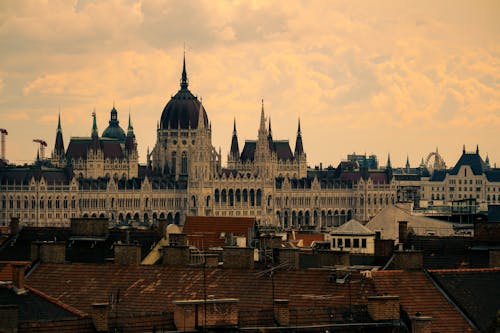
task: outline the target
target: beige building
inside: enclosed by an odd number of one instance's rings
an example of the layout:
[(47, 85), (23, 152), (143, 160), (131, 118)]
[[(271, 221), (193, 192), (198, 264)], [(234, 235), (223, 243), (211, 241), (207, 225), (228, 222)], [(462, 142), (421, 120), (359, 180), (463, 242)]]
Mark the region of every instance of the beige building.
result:
[(375, 252), (375, 233), (356, 220), (352, 219), (344, 224), (334, 228), (330, 232), (329, 236), (331, 245), (331, 249), (339, 251), (345, 251), (358, 254), (369, 254), (373, 255)]

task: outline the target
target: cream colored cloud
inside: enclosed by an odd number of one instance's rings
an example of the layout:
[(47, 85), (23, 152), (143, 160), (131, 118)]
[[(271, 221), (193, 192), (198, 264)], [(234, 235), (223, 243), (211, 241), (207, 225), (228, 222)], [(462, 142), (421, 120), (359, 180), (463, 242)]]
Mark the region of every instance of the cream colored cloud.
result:
[[(265, 99), (266, 112), (272, 116), (274, 137), (290, 140), (293, 146), (296, 132), (297, 118), (301, 117), (305, 148), (311, 163), (335, 164), (350, 151), (379, 153), (381, 161), (390, 150), (395, 163), (404, 163), (407, 154), (413, 150), (417, 156), (447, 141), (442, 154), (459, 154), (460, 141), (486, 143), (491, 141), (492, 128), (500, 126), (500, 47), (498, 41), (500, 27), (495, 14), (499, 4), (480, 1), (476, 4), (459, 0), (452, 8), (447, 4), (424, 1), (412, 4), (388, 0), (366, 3), (339, 0), (326, 6), (323, 1), (297, 2), (216, 2), (124, 1), (108, 1), (70, 2), (66, 1), (3, 3), (0, 12), (0, 70), (4, 84), (1, 110), (23, 109), (32, 119), (48, 121), (35, 129), (41, 137), (54, 138), (54, 125), (49, 124), (61, 107), (64, 135), (87, 135), (90, 130), (90, 113), (96, 108), (100, 131), (106, 127), (113, 99), (117, 105), (122, 126), (126, 126), (126, 114), (131, 110), (142, 160), (148, 144), (151, 148), (156, 139), (154, 129), (164, 106), (178, 89), (184, 41), (186, 43), (188, 72), (191, 90), (203, 99), (213, 125), (213, 142), (225, 153), (229, 149), (232, 121), (236, 117), (240, 141), (256, 138), (261, 97)], [(11, 118), (6, 125), (16, 130), (23, 123)], [(500, 148), (490, 148), (490, 155), (500, 155)]]

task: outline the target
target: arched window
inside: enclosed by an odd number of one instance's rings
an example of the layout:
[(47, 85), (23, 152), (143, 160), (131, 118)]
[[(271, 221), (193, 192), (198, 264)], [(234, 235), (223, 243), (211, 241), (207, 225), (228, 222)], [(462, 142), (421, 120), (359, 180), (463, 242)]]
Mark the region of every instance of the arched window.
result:
[(176, 170), (176, 152), (172, 152), (171, 161), (171, 172), (175, 174)]
[(60, 201), (59, 197), (56, 197), (56, 199), (55, 203), (56, 209), (59, 209), (60, 207)]
[(229, 204), (230, 206), (234, 206), (234, 193), (233, 189), (230, 189), (228, 193), (229, 199)]
[(240, 189), (237, 189), (235, 192), (236, 202), (241, 202), (241, 193)]
[(256, 204), (257, 206), (261, 206), (262, 204), (262, 193), (261, 189), (258, 189), (256, 193)]
[(184, 150), (184, 152), (182, 152), (181, 161), (181, 174), (185, 174), (184, 175), (188, 173), (188, 163), (187, 154)]
[(216, 188), (214, 196), (216, 204), (217, 203), (219, 203), (219, 190), (217, 189)]
[(221, 193), (221, 199), (222, 203), (226, 203), (227, 201), (227, 193), (225, 189), (223, 189)]

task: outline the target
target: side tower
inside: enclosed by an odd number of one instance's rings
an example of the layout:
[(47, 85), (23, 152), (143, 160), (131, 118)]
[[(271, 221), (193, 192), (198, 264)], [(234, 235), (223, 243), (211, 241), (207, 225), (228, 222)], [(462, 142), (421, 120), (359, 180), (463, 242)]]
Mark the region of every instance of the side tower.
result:
[(302, 139), (301, 127), (300, 122), (300, 118), (298, 122), (298, 127), (296, 141), (294, 154), (294, 158), (297, 164), (298, 177), (303, 178), (307, 176), (307, 163), (306, 154), (304, 151)]

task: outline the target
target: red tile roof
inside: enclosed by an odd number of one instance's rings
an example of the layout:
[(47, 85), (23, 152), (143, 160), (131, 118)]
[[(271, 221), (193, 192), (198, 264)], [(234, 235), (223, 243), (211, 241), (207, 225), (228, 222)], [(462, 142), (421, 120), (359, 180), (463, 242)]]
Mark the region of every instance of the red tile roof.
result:
[[(92, 303), (108, 302), (111, 295), (119, 293), (121, 311), (129, 313), (142, 312), (161, 312), (173, 310), (173, 300), (196, 299), (204, 299), (203, 268), (148, 266), (130, 266), (111, 264), (40, 264), (27, 280), (29, 285), (62, 302), (70, 305), (84, 312), (90, 313)], [(298, 271), (274, 271), (275, 298), (289, 299), (290, 308), (335, 306), (348, 304), (351, 297), (353, 304), (366, 304), (366, 297), (375, 294), (372, 281), (362, 278), (360, 274), (353, 273), (350, 297), (348, 284), (339, 284), (330, 278), (331, 272), (327, 270), (311, 270)], [(205, 272), (206, 280), (206, 294), (218, 298), (240, 298), (239, 309), (254, 309), (271, 308), (273, 291), (271, 278), (256, 270), (220, 269), (207, 268)]]
[(28, 266), (31, 263), (28, 261), (0, 261), (0, 281), (12, 281), (12, 273), (13, 273), (12, 269), (12, 265), (17, 264)]
[(411, 317), (419, 312), (424, 316), (429, 316), (433, 318), (431, 325), (431, 330), (442, 333), (467, 332), (476, 332), (460, 313), (455, 306), (448, 301), (441, 292), (437, 289), (429, 278), (421, 271), (397, 271), (377, 271), (372, 274), (377, 293), (382, 294), (396, 295), (400, 296), (400, 301), (403, 308)]
[(294, 240), (298, 241), (302, 240), (302, 242), (301, 246), (306, 247), (310, 247), (313, 241), (320, 242), (325, 241), (325, 236), (324, 234), (320, 234), (300, 233), (295, 233), (295, 239), (293, 239), (293, 234), (290, 233), (288, 237), (293, 241)]
[(220, 235), (224, 232), (226, 236), (233, 235), (233, 236), (248, 237), (254, 225), (254, 218), (236, 217), (216, 217), (194, 216), (187, 216), (183, 231), (187, 236), (189, 243), (201, 249), (206, 249), (210, 247), (221, 247), (225, 245), (225, 237)]

